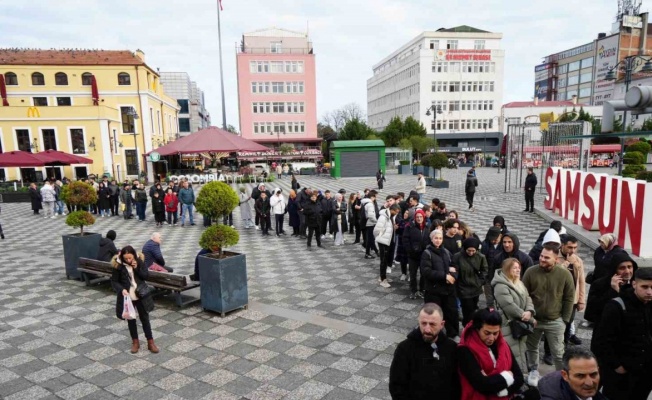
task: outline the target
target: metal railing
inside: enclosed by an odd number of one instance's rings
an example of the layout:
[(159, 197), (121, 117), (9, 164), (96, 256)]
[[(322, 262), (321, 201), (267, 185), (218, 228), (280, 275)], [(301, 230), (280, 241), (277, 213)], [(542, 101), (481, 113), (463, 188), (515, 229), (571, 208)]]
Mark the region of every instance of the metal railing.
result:
[(258, 48), (254, 47), (245, 47), (237, 46), (237, 52), (245, 54), (267, 54), (272, 55), (295, 54), (313, 54), (313, 50), (312, 46), (304, 48), (278, 48), (262, 47)]

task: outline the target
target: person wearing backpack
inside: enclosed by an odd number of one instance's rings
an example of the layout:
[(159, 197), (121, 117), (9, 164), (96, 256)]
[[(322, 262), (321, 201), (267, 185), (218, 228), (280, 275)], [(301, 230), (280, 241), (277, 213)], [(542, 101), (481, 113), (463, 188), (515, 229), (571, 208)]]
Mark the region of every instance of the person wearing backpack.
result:
[(466, 200), (469, 205), (468, 209), (474, 212), (475, 208), (473, 205), (475, 192), (478, 185), (478, 181), (475, 175), (475, 171), (473, 167), (472, 169), (468, 171), (466, 178), (465, 187)]

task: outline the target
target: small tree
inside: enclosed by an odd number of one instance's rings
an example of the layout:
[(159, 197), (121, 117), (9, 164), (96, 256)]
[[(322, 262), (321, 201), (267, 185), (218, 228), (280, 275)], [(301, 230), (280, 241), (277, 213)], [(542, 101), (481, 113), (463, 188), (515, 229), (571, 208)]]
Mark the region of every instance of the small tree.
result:
[[(227, 183), (214, 181), (206, 184), (201, 190), (196, 199), (196, 207), (198, 211), (206, 217), (214, 220), (219, 220), (219, 218), (232, 212), (239, 203), (239, 199), (236, 193)], [(223, 248), (237, 244), (240, 237), (234, 228), (227, 226), (220, 226), (214, 228), (205, 230), (201, 238), (199, 243), (202, 247), (218, 253), (220, 258), (222, 258), (223, 252)]]
[[(76, 181), (68, 184), (63, 187), (60, 194), (60, 199), (67, 204), (74, 208), (85, 208), (97, 202), (98, 198), (97, 193), (91, 185), (80, 181)], [(65, 221), (68, 226), (80, 228), (80, 236), (84, 234), (83, 230), (84, 226), (89, 226), (95, 224), (95, 219), (88, 211), (82, 210), (78, 210), (69, 214)]]
[(639, 152), (645, 155), (649, 153), (651, 151), (652, 147), (650, 144), (645, 141), (639, 141), (632, 144), (627, 147), (627, 152)]
[(428, 156), (430, 166), (434, 168), (439, 171), (439, 180), (443, 180), (443, 176), (442, 171), (443, 168), (447, 168), (449, 165), (448, 157), (443, 153), (437, 152)]

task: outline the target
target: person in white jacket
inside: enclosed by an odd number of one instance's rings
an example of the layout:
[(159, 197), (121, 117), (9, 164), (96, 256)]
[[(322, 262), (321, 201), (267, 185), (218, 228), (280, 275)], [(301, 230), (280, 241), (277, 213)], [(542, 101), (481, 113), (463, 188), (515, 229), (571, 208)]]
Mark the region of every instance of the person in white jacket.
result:
[(388, 208), (381, 210), (380, 215), (373, 231), (374, 236), (379, 248), (380, 256), (380, 274), (379, 281), (381, 286), (387, 288), (391, 286), (387, 280), (387, 267), (391, 265), (392, 261), (392, 254), (390, 254), (389, 250), (393, 240), (396, 226), (395, 217), (400, 211), (400, 207), (398, 204), (394, 204)]
[(271, 212), (275, 217), (275, 222), (276, 236), (278, 237), (287, 233), (283, 230), (284, 216), (286, 212), (286, 208), (287, 202), (282, 194), (281, 188), (276, 188), (270, 198), (270, 202)]
[(417, 185), (415, 186), (415, 190), (418, 194), (419, 196), (419, 202), (424, 205), (423, 198), (426, 192), (426, 181), (423, 175), (423, 173), (419, 172), (418, 175)]
[(45, 181), (44, 186), (40, 189), (40, 193), (42, 198), (43, 207), (45, 215), (44, 218), (56, 218), (55, 208), (56, 197), (56, 193), (49, 181)]

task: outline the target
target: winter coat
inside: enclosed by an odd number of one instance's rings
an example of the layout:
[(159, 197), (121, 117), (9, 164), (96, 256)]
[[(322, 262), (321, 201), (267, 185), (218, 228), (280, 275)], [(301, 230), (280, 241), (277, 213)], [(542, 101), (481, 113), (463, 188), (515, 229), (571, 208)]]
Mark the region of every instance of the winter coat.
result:
[(364, 210), (365, 217), (366, 221), (365, 226), (367, 227), (371, 227), (375, 226), (377, 221), (376, 212), (373, 202), (369, 198), (361, 199), (361, 206), (364, 207), (360, 210)]
[(179, 201), (177, 195), (173, 192), (174, 193), (167, 194), (164, 199), (165, 209), (168, 212), (177, 212), (178, 210)]
[(179, 201), (184, 205), (190, 205), (194, 204), (195, 200), (195, 195), (193, 189), (189, 187), (190, 188), (183, 188), (179, 190), (178, 197)]
[(306, 193), (306, 189), (304, 187), (304, 189), (297, 192), (297, 195), (296, 200), (299, 207), (299, 209), (303, 209), (305, 205), (306, 205), (311, 202), (310, 197), (311, 196)]
[(129, 189), (125, 190), (122, 190), (120, 193), (120, 200), (123, 204), (128, 205), (132, 204), (132, 199), (131, 190)]
[(457, 292), (459, 298), (472, 298), (478, 296), (483, 293), (483, 286), (488, 269), (488, 265), (485, 257), (478, 251), (470, 258), (463, 249), (452, 257), (451, 265), (457, 269), (458, 278), (456, 282)]
[(386, 180), (385, 176), (381, 173), (383, 172), (379, 172), (377, 173), (376, 174), (376, 179), (378, 187), (378, 188), (382, 190), (383, 188), (383, 182), (387, 181)]
[[(124, 304), (124, 298), (122, 293), (123, 289), (129, 291), (131, 286), (130, 278), (126, 266), (118, 262), (114, 259), (112, 262), (115, 268), (112, 273), (111, 282), (112, 288), (117, 292), (116, 309), (116, 317), (122, 320), (122, 316)], [(134, 280), (137, 286), (141, 284), (149, 278), (149, 270), (146, 268), (142, 259), (142, 254), (141, 253), (137, 259), (138, 266), (133, 271)]]
[(120, 189), (118, 185), (116, 184), (109, 184), (108, 187), (111, 196), (115, 196), (119, 195), (120, 191)]
[(30, 186), (29, 191), (29, 193), (33, 212), (34, 211), (38, 211), (38, 210), (42, 209), (41, 198), (41, 193), (35, 188), (31, 188)]
[(428, 247), (431, 242), (429, 236), (430, 232), (426, 226), (422, 231), (417, 224), (413, 220), (405, 229), (403, 235), (403, 245), (409, 258), (415, 259), (420, 261), (424, 250)]
[(319, 201), (321, 205), (323, 216), (325, 218), (330, 220), (333, 214), (334, 207), (333, 203), (336, 202), (334, 198), (327, 199), (324, 197), (319, 200)]
[(344, 199), (338, 204), (337, 200), (333, 200), (333, 207), (331, 221), (331, 226), (335, 226), (338, 222), (338, 215), (340, 218), (340, 232), (348, 232), (347, 213), (347, 203)]
[(139, 188), (135, 190), (135, 198), (136, 202), (142, 203), (146, 203), (145, 204), (148, 202), (146, 190)]
[(512, 252), (508, 253), (503, 249), (496, 254), (493, 265), (495, 269), (499, 269), (503, 261), (508, 258), (516, 258), (521, 265), (521, 278), (523, 277), (527, 269), (534, 265), (533, 264), (532, 260), (527, 254), (520, 250), (520, 242), (518, 237), (515, 233), (508, 232), (503, 235), (503, 237), (510, 237), (514, 243)]
[(299, 190), (301, 187), (297, 180), (296, 179), (292, 179), (291, 184), (291, 189), (294, 190), (298, 195)]
[(462, 244), (463, 240), (462, 236), (457, 234), (452, 237), (450, 237), (445, 234), (443, 236), (443, 241), (442, 246), (449, 251), (451, 255), (454, 255), (461, 251), (462, 251)]
[(474, 176), (467, 176), (467, 178), (465, 184), (465, 193), (467, 194), (471, 194), (475, 193), (478, 182), (476, 177)]
[(389, 246), (394, 238), (394, 221), (389, 210), (384, 208), (381, 212), (377, 222), (373, 229), (373, 233), (377, 243)]
[(497, 270), (491, 282), (493, 289), (496, 306), (502, 317), (503, 321), (501, 330), (503, 335), (514, 350), (517, 341), (512, 337), (509, 322), (513, 320), (521, 320), (522, 314), (526, 311), (531, 311), (533, 316), (535, 315), (534, 305), (525, 286), (520, 280), (515, 284), (504, 275), (502, 270)]
[(560, 252), (557, 258), (557, 264), (569, 270), (573, 276), (573, 279), (575, 283), (575, 296), (574, 303), (586, 305), (586, 297), (585, 288), (586, 286), (583, 262), (576, 254), (566, 257)]
[(303, 214), (304, 212), (306, 226), (316, 228), (320, 226), (322, 218), (321, 204), (317, 201), (313, 202), (311, 201), (303, 206)]
[(242, 220), (250, 220), (252, 219), (252, 215), (251, 208), (249, 203), (250, 197), (245, 193), (240, 192), (242, 193), (239, 193), (239, 202), (241, 217)]
[(610, 251), (606, 251), (600, 246), (595, 250), (594, 255), (594, 263), (595, 267), (592, 274), (590, 279), (587, 279), (587, 283), (591, 283), (605, 276), (609, 275), (610, 268), (613, 258), (617, 255), (628, 254), (624, 249), (617, 245), (615, 245)]
[(602, 311), (602, 316), (593, 333), (591, 348), (599, 361), (601, 368), (614, 370), (622, 365), (628, 373), (639, 374), (652, 366), (652, 303), (644, 303), (634, 294), (634, 289), (631, 288), (621, 292), (619, 297), (623, 303), (625, 308), (617, 301), (613, 299), (608, 302)]
[(524, 187), (526, 191), (531, 191), (535, 190), (538, 183), (536, 175), (533, 173), (531, 174), (527, 174), (525, 181)]
[(163, 198), (163, 197), (158, 196), (160, 197), (153, 197), (151, 198), (152, 202), (151, 207), (152, 205), (152, 212), (155, 214), (160, 213), (164, 213), (165, 211), (165, 206)]
[(111, 262), (112, 259), (118, 252), (113, 240), (105, 238), (100, 239), (98, 253), (96, 259), (100, 261)]
[(407, 335), (407, 339), (397, 345), (390, 369), (389, 390), (393, 400), (430, 400), (436, 397), (437, 400), (459, 400), (459, 379), (457, 371), (457, 344), (446, 336), (443, 331), (439, 333), (436, 342), (439, 359), (434, 358), (432, 345), (424, 341), (420, 331), (417, 327)]
[(421, 258), (420, 267), (421, 274), (425, 280), (425, 287), (426, 291), (431, 292), (436, 295), (444, 296), (455, 295), (455, 286), (448, 283), (446, 280), (446, 275), (453, 275), (455, 278), (457, 274), (451, 273), (449, 269), (451, 264), (451, 254), (442, 246), (436, 248), (431, 243), (423, 253)]
[(254, 208), (255, 208), (256, 213), (260, 216), (264, 217), (268, 217), (270, 216), (271, 208), (269, 197), (266, 197), (264, 200), (261, 195), (255, 202)]
[(164, 259), (160, 248), (160, 244), (150, 239), (145, 244), (143, 247), (142, 252), (144, 256), (144, 262), (147, 269), (154, 263), (156, 263), (161, 266), (165, 266), (165, 259)]
[[(611, 287), (611, 280), (616, 271), (619, 264), (625, 261), (631, 261), (633, 264), (633, 272), (635, 273), (638, 268), (638, 264), (632, 260), (625, 251), (614, 255), (609, 266), (607, 267), (606, 272), (601, 278), (593, 280), (588, 293), (586, 307), (584, 314), (584, 319), (591, 322), (598, 323), (601, 317), (604, 308), (607, 302), (620, 294)], [(620, 293), (632, 286), (630, 281), (620, 287)]]
[(298, 209), (299, 209), (298, 204), (295, 197), (294, 199), (290, 198), (288, 201), (287, 210), (288, 208), (289, 220), (289, 225), (293, 227), (298, 229), (300, 226), (300, 219)]
[(410, 224), (410, 220), (401, 220), (397, 222), (398, 226), (396, 233), (398, 240), (396, 247), (396, 255), (395, 260), (402, 264), (408, 263), (408, 256), (407, 251), (405, 248), (404, 242), (405, 240), (403, 236), (407, 228)]
[(280, 190), (276, 188), (275, 193), (275, 194), (270, 197), (269, 201), (271, 209), (271, 213), (277, 215), (281, 215), (285, 214), (286, 210), (286, 201), (283, 195), (282, 194), (278, 196), (276, 194), (276, 190)]
[(55, 202), (56, 200), (56, 194), (54, 190), (51, 185), (44, 185), (40, 190), (40, 191), (42, 202)]
[(415, 188), (416, 192), (421, 195), (426, 193), (426, 182), (425, 177), (420, 177), (422, 178), (418, 178), (417, 184)]
[(103, 210), (110, 209), (111, 205), (111, 198), (110, 189), (106, 187), (104, 187), (99, 189), (98, 194), (98, 204), (99, 208)]
[[(560, 371), (554, 371), (544, 376), (539, 380), (538, 389), (542, 400), (578, 400), (578, 396), (575, 395), (567, 382), (563, 378)], [(599, 390), (592, 398), (592, 400), (608, 400)]]

